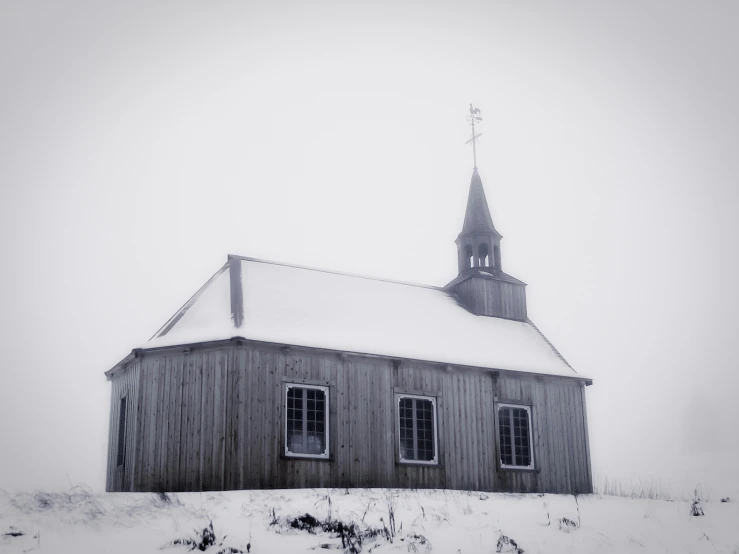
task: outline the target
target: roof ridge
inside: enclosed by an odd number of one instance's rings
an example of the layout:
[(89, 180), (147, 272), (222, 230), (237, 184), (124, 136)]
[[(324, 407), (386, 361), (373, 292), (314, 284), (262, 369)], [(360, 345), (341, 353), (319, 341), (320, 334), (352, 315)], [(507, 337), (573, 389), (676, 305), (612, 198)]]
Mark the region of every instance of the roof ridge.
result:
[(444, 291), (444, 287), (422, 284), (383, 278), (325, 269), (267, 260), (232, 254), (228, 254), (229, 259), (239, 259), (243, 261), (262, 263), (312, 271), (350, 277), (383, 282), (430, 289), (433, 290)]

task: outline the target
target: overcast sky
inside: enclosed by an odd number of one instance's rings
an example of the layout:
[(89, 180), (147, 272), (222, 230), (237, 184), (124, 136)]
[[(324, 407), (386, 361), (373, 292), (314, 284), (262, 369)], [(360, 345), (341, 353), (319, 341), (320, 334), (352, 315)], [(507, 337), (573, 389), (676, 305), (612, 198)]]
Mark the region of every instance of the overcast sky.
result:
[(739, 495), (739, 382), (737, 365), (739, 154), (738, 2), (603, 2), (367, 3), (0, 1), (0, 223), (1, 229), (0, 488), (58, 488), (81, 482), (103, 490), (110, 387), (102, 373), (151, 336), (225, 260), (228, 253), (441, 286), (456, 276), (455, 239), (461, 228), (472, 165), (465, 116), (472, 101), (484, 116), (477, 160), (496, 227), (503, 234), (502, 255), (505, 271), (527, 282), (530, 316), (577, 370), (595, 380), (587, 395), (595, 474), (617, 479), (660, 479), (668, 488), (691, 489), (700, 482), (716, 495)]

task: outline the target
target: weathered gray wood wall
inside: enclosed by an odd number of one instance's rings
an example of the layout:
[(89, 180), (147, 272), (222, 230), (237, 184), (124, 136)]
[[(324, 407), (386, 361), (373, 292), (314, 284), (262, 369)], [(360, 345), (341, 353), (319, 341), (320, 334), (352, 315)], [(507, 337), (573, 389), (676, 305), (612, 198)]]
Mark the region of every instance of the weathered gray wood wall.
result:
[[(112, 380), (111, 395), (111, 408), (109, 429), (108, 462), (106, 484), (106, 490), (110, 491), (133, 490), (134, 485), (133, 476), (133, 470), (135, 462), (135, 429), (137, 421), (137, 405), (139, 393), (138, 387), (140, 371), (139, 361), (135, 360), (122, 371), (116, 374)], [(120, 400), (124, 397), (126, 398), (125, 443), (125, 458), (122, 466), (117, 465), (120, 416)]]
[[(444, 488), (498, 491), (585, 493), (592, 490), (584, 406), (584, 386), (579, 380), (450, 368), (438, 364), (353, 355), (249, 342), (190, 351), (147, 353), (135, 363), (140, 365), (133, 468), (132, 476), (117, 481), (109, 469), (109, 490), (168, 491), (311, 487), (393, 487)], [(330, 388), (330, 460), (289, 459), (282, 456), (283, 388), (285, 382), (327, 384)], [(440, 465), (434, 467), (396, 464), (396, 441), (394, 391), (437, 396)], [(532, 406), (536, 471), (497, 469), (495, 398), (504, 401), (522, 401)], [(115, 414), (111, 413), (111, 437), (115, 437)], [(114, 446), (109, 453), (109, 465), (115, 462)]]
[(498, 470), (496, 491), (592, 493), (592, 477), (584, 399), (585, 386), (572, 380), (557, 380), (545, 378), (520, 378), (501, 375), (497, 380), (496, 390), (498, 398), (502, 400), (519, 401), (532, 406), (532, 428), (534, 436), (534, 453), (537, 472)]
[(525, 285), (492, 278), (474, 276), (455, 285), (454, 290), (463, 306), (475, 314), (523, 321), (527, 320), (527, 311), (525, 289)]

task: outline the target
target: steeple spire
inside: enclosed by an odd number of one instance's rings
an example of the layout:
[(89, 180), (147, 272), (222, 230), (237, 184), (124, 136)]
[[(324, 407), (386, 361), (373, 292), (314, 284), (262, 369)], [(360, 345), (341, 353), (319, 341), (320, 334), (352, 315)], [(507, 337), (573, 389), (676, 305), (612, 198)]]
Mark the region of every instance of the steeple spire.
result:
[(472, 269), (477, 269), (492, 273), (502, 270), (501, 263), (500, 246), (501, 234), (495, 229), (488, 205), (480, 176), (478, 170), (474, 167), (471, 180), (463, 227), (461, 232), (455, 241), (458, 247), (458, 262), (460, 274)]
[(460, 236), (467, 235), (477, 232), (490, 233), (500, 238), (502, 237), (497, 231), (494, 226), (479, 173), (477, 168), (474, 168), (472, 175), (469, 192), (463, 227)]

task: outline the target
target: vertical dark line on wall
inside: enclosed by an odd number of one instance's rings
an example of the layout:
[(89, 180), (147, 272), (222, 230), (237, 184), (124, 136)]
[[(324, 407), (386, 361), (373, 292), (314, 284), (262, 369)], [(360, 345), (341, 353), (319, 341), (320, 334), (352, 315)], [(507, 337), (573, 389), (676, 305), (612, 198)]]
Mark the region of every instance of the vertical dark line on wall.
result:
[[(229, 410), (231, 407), (229, 391), (229, 378), (230, 364), (229, 362), (231, 358), (226, 351), (219, 352), (219, 361), (222, 365), (223, 369), (222, 381), (223, 385), (222, 416), (222, 438), (219, 446), (220, 458), (220, 490), (226, 490), (226, 449), (229, 439), (228, 432)], [(216, 409), (219, 408), (218, 403), (216, 403)]]

